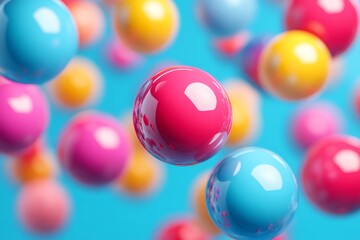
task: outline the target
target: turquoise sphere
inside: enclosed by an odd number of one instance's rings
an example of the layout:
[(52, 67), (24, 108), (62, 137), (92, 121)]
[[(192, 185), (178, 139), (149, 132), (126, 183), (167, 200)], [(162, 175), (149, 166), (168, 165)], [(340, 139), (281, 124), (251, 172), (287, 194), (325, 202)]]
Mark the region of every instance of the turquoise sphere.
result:
[(5, 0), (0, 5), (0, 74), (13, 81), (21, 83), (36, 84), (40, 84), (52, 79), (62, 71), (70, 60), (76, 54), (78, 46), (78, 33), (74, 22), (70, 13), (64, 4), (57, 0)]
[(222, 160), (214, 169), (207, 184), (206, 195), (206, 202), (209, 213), (212, 219), (222, 232), (235, 239), (270, 239), (280, 234), (290, 222), (297, 208), (298, 202), (298, 190), (296, 178), (288, 165), (277, 155), (270, 151), (260, 148), (245, 148), (234, 152)]

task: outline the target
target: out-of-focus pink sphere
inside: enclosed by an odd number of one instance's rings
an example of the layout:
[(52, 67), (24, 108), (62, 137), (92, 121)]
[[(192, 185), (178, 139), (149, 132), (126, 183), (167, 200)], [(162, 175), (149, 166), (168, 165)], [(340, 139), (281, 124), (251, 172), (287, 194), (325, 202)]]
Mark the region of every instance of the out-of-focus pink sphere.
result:
[(68, 218), (70, 207), (70, 202), (64, 189), (55, 182), (51, 180), (43, 180), (29, 183), (24, 186), (20, 194), (17, 204), (18, 215), (22, 223), (31, 231), (44, 234), (59, 230), (65, 223)]
[(112, 40), (108, 44), (106, 51), (106, 55), (108, 60), (112, 65), (121, 69), (127, 69), (135, 67), (140, 64), (141, 60), (141, 56), (137, 53), (126, 47), (120, 40), (116, 39)]
[(0, 153), (12, 153), (24, 150), (31, 145), (42, 135), (46, 128), (48, 121), (48, 109), (47, 102), (41, 91), (37, 86), (14, 83), (2, 78), (0, 81)]
[(218, 51), (226, 56), (230, 57), (234, 56), (242, 50), (249, 40), (250, 38), (250, 33), (246, 32), (242, 32), (240, 33), (234, 35), (234, 36), (216, 39), (214, 42), (214, 46)]
[(342, 126), (342, 122), (341, 112), (333, 105), (329, 103), (325, 102), (320, 102), (306, 107), (297, 112), (294, 118), (292, 125), (292, 130), (293, 136), (296, 142), (302, 147), (306, 149), (315, 143), (322, 138), (326, 137), (330, 135), (340, 133)]
[(163, 227), (157, 235), (155, 239), (158, 240), (210, 240), (209, 236), (200, 226), (196, 224), (196, 222), (190, 219), (178, 219), (169, 222)]
[(75, 178), (81, 182), (90, 185), (101, 185), (109, 183), (117, 178), (123, 171), (129, 159), (131, 151), (131, 145), (129, 137), (122, 126), (116, 120), (109, 116), (99, 113), (90, 112), (83, 113), (75, 117), (64, 130), (59, 142), (58, 153), (60, 160), (65, 169)]

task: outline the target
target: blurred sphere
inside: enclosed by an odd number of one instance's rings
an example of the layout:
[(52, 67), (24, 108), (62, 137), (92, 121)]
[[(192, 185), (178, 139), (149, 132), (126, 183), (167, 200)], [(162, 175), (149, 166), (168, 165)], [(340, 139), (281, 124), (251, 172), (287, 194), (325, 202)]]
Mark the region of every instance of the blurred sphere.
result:
[(127, 47), (120, 40), (116, 39), (114, 39), (108, 43), (108, 45), (106, 49), (106, 56), (109, 63), (115, 67), (122, 69), (130, 69), (135, 67), (139, 65), (142, 59), (140, 55)]
[(289, 31), (277, 36), (266, 46), (261, 55), (259, 71), (260, 75), (260, 84), (265, 90), (278, 97), (287, 100), (301, 100), (312, 96), (320, 92), (326, 83), (330, 70), (331, 56), (327, 48), (318, 38), (313, 35), (303, 31)]
[(291, 0), (286, 12), (285, 23), (287, 29), (293, 30), (294, 29), (307, 31), (319, 37), (327, 46), (334, 57), (345, 52), (354, 41), (358, 31), (358, 23), (359, 19), (358, 12), (359, 11), (357, 1), (349, 0), (316, 0), (318, 1), (310, 0)]
[(96, 42), (102, 35), (104, 31), (105, 23), (105, 18), (103, 13), (98, 4), (90, 0), (80, 0), (76, 1), (72, 1), (66, 4), (74, 19), (75, 23), (79, 36), (79, 43), (80, 47), (85, 47), (90, 45)]
[(131, 49), (140, 53), (153, 53), (161, 51), (169, 45), (173, 40), (178, 31), (179, 18), (178, 11), (172, 0), (123, 0), (117, 2), (115, 6), (114, 26), (121, 40)]
[(261, 122), (260, 105), (260, 97), (258, 92), (250, 85), (238, 79), (226, 82), (224, 86), (228, 95), (231, 104), (232, 110), (232, 126), (227, 143), (225, 143), (229, 146), (237, 146), (245, 143), (252, 139), (256, 136), (259, 131)]
[(199, 176), (196, 180), (194, 186), (193, 184), (192, 201), (193, 206), (196, 216), (196, 218), (200, 225), (210, 233), (214, 235), (220, 234), (220, 230), (216, 227), (211, 218), (209, 214), (207, 209), (206, 202), (205, 194), (207, 182), (209, 178), (210, 174), (206, 173)]
[(241, 52), (240, 55), (240, 65), (245, 73), (256, 86), (260, 86), (259, 67), (259, 63), (261, 54), (264, 49), (270, 41), (270, 38), (267, 36), (262, 36), (248, 41), (248, 43)]
[(249, 25), (255, 16), (257, 7), (257, 1), (253, 0), (250, 1), (246, 0), (197, 0), (197, 9), (200, 20), (212, 33), (218, 36), (230, 36), (234, 35), (238, 33), (242, 30)]
[(358, 210), (360, 206), (360, 140), (356, 138), (348, 136), (332, 136), (322, 139), (311, 147), (305, 159), (302, 171), (302, 181), (305, 193), (312, 203), (322, 210), (334, 214), (347, 214)]
[(298, 200), (298, 193), (296, 179), (290, 167), (277, 155), (267, 150), (259, 148), (245, 148), (232, 153), (221, 161), (214, 169), (208, 182), (206, 193), (206, 198), (208, 210), (214, 222), (221, 231), (233, 238), (238, 239), (269, 239), (274, 237), (281, 233), (287, 226), (290, 222), (297, 208)]
[(246, 45), (250, 38), (250, 33), (248, 32), (241, 32), (239, 33), (229, 37), (224, 37), (215, 39), (214, 44), (215, 47), (219, 52), (228, 57), (232, 57), (234, 56), (241, 51)]
[(342, 127), (342, 123), (341, 112), (333, 105), (329, 103), (324, 102), (320, 103), (313, 103), (310, 105), (299, 110), (293, 119), (292, 126), (292, 133), (295, 140), (300, 146), (306, 149), (311, 146), (318, 141), (323, 138), (340, 132)]
[(155, 239), (158, 240), (209, 240), (210, 238), (202, 228), (196, 224), (193, 220), (187, 219), (178, 219), (169, 222), (163, 227), (157, 235)]
[(231, 126), (231, 108), (229, 100), (225, 91), (221, 85), (209, 74), (199, 69), (183, 66), (179, 66), (165, 69), (152, 76), (144, 83), (137, 96), (133, 112), (133, 119), (135, 130), (140, 141), (147, 150), (153, 155), (162, 161), (170, 164), (179, 165), (192, 165), (205, 161), (221, 149), (226, 142)]
[(49, 85), (51, 93), (51, 95), (58, 104), (68, 108), (79, 108), (84, 107), (90, 104), (97, 99), (100, 94), (101, 90), (102, 82), (102, 77), (100, 72), (96, 65), (90, 61), (83, 58), (74, 58), (69, 64), (61, 74), (56, 77)]
[(78, 42), (77, 32), (71, 15), (67, 9), (60, 1), (52, 0), (38, 0), (34, 1), (22, 0), (6, 0), (0, 4), (0, 45), (0, 50), (1, 54), (0, 63), (0, 74), (11, 80), (22, 83), (27, 83), (40, 84), (50, 80), (62, 71), (70, 60), (75, 54), (77, 50)]
[(29, 183), (22, 188), (17, 204), (17, 209), (19, 217), (22, 223), (30, 230), (37, 233), (46, 234), (59, 230), (65, 223), (67, 221), (70, 210), (70, 203), (67, 194), (64, 189), (55, 182), (51, 180), (45, 180), (41, 181), (37, 181)]
[(360, 115), (360, 86), (359, 84), (355, 87), (354, 98), (354, 105), (355, 111), (359, 117)]
[(24, 150), (35, 142), (44, 132), (47, 126), (48, 120), (48, 110), (47, 101), (38, 87), (31, 85), (24, 85), (3, 80), (1, 80), (0, 85), (0, 146), (0, 153), (12, 153)]
[(58, 147), (58, 153), (60, 161), (64, 167), (74, 178), (83, 183), (89, 185), (103, 185), (112, 182), (122, 173), (128, 162), (131, 152), (131, 143), (125, 131), (119, 123), (111, 117), (103, 114), (92, 112), (86, 112), (75, 116), (64, 130), (60, 139)]

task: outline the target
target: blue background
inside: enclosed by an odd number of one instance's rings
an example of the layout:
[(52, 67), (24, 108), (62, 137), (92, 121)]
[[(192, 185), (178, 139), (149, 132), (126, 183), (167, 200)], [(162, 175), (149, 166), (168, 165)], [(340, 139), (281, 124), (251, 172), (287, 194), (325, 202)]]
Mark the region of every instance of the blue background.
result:
[[(61, 232), (50, 236), (42, 237), (31, 234), (24, 229), (17, 219), (15, 205), (20, 187), (11, 180), (7, 171), (8, 158), (0, 157), (0, 240), (45, 239), (89, 240), (96, 239), (152, 239), (157, 230), (165, 222), (177, 216), (191, 216), (192, 212), (190, 197), (193, 183), (197, 176), (203, 172), (212, 168), (230, 149), (225, 149), (205, 163), (190, 167), (176, 167), (163, 164), (166, 169), (166, 176), (161, 188), (155, 195), (141, 199), (129, 198), (118, 192), (113, 187), (93, 188), (85, 187), (72, 180), (66, 173), (62, 172), (58, 178), (67, 189), (72, 199), (72, 214), (67, 224)], [(187, 0), (177, 0), (181, 21), (180, 31), (174, 43), (164, 52), (146, 57), (141, 66), (131, 71), (122, 72), (108, 65), (104, 56), (105, 44), (112, 35), (110, 27), (110, 12), (106, 10), (108, 23), (106, 32), (100, 41), (88, 49), (80, 51), (80, 55), (91, 58), (101, 69), (105, 80), (103, 97), (93, 108), (111, 114), (119, 119), (127, 115), (131, 110), (136, 93), (142, 82), (147, 78), (154, 67), (170, 62), (197, 67), (209, 72), (220, 81), (236, 77), (243, 77), (237, 63), (227, 60), (216, 53), (211, 44), (211, 38), (198, 22), (194, 12), (195, 1)], [(287, 103), (262, 94), (261, 108), (262, 118), (262, 128), (259, 136), (252, 142), (253, 146), (265, 147), (277, 153), (287, 161), (297, 175), (299, 171), (304, 153), (291, 141), (289, 130), (289, 121), (296, 110), (302, 103)], [(289, 231), (291, 239), (299, 240), (312, 239), (360, 239), (360, 213), (338, 217), (325, 214), (313, 208), (301, 192), (299, 207)], [(343, 73), (338, 86), (327, 89), (319, 98), (331, 101), (341, 109), (346, 120), (343, 132), (356, 136), (360, 134), (359, 120), (354, 111), (353, 98), (354, 89), (358, 77), (360, 45), (358, 41), (345, 56)], [(258, 0), (260, 5), (256, 19), (249, 29), (254, 35), (267, 34), (275, 34), (283, 31), (282, 9), (278, 6), (269, 4), (264, 0)], [(75, 113), (61, 109), (52, 104), (51, 121), (46, 137), (48, 145), (54, 150), (59, 136), (64, 126)]]

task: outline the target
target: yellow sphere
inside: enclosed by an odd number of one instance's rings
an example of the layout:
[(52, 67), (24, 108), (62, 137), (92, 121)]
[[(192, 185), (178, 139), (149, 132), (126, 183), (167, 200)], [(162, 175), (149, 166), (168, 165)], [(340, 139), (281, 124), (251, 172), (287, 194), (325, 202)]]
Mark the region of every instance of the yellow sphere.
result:
[(121, 1), (117, 1), (115, 8), (114, 25), (119, 36), (126, 45), (133, 50), (142, 53), (152, 53), (160, 51), (170, 44), (177, 33), (178, 29), (178, 11), (172, 0), (123, 0)]
[(206, 199), (205, 194), (207, 182), (209, 177), (209, 173), (208, 173), (201, 175), (196, 181), (195, 186), (193, 190), (193, 207), (195, 211), (196, 217), (196, 219), (202, 227), (210, 233), (214, 235), (219, 234), (220, 230), (216, 227), (211, 218), (208, 212), (206, 204)]
[(100, 81), (101, 79), (100, 74), (96, 66), (88, 60), (78, 58), (73, 60), (72, 60), (62, 73), (55, 79), (50, 83), (50, 88), (53, 96), (56, 102), (65, 107), (72, 108), (76, 108), (83, 107), (89, 104), (99, 95), (101, 86), (100, 85)]
[(319, 92), (325, 85), (330, 70), (331, 58), (330, 52), (322, 41), (312, 34), (302, 31), (288, 31), (274, 38), (265, 48), (260, 58), (259, 69), (261, 85), (270, 93), (280, 98), (288, 100), (299, 100), (307, 98)]

